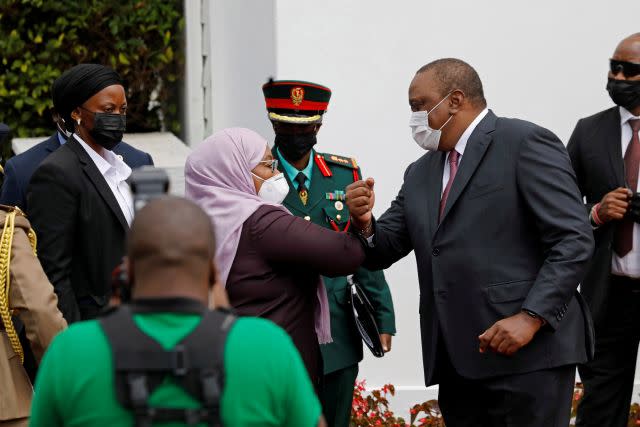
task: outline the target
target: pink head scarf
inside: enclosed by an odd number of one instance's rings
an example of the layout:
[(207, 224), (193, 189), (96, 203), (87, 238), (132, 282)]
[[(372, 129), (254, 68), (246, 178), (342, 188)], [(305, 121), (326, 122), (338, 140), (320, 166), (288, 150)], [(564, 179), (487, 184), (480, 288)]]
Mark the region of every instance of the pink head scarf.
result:
[[(188, 156), (185, 167), (185, 196), (200, 205), (212, 220), (216, 236), (216, 262), (221, 275), (221, 280), (225, 285), (236, 254), (244, 222), (260, 207), (264, 205), (276, 206), (286, 212), (289, 212), (284, 206), (267, 202), (257, 195), (251, 172), (262, 160), (268, 145), (266, 140), (252, 130), (241, 128), (228, 128), (215, 133), (206, 139)], [(329, 312), (327, 294), (321, 279), (318, 288), (318, 303), (316, 313), (316, 331), (321, 344), (331, 342)]]

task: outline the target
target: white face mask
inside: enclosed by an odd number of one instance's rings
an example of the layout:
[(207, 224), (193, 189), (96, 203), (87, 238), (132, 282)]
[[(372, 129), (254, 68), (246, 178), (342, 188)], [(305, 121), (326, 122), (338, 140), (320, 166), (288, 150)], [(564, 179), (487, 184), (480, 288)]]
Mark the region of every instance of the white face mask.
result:
[(284, 174), (281, 173), (273, 176), (266, 180), (252, 173), (252, 175), (263, 182), (263, 183), (257, 195), (268, 202), (276, 204), (281, 204), (289, 192), (289, 186), (285, 178)]
[(440, 129), (433, 129), (429, 126), (428, 115), (436, 109), (442, 102), (448, 98), (450, 94), (448, 94), (429, 111), (420, 111), (412, 112), (409, 124), (411, 128), (413, 138), (420, 147), (426, 150), (438, 150), (442, 128), (450, 121), (453, 115), (442, 125)]

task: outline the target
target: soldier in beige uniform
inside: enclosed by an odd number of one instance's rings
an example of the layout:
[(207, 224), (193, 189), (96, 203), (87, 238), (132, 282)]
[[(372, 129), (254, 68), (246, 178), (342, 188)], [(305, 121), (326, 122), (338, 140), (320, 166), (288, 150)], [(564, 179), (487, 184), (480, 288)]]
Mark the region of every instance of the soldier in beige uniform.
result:
[(57, 297), (35, 254), (36, 237), (27, 220), (19, 209), (0, 205), (0, 228), (2, 232), (0, 239), (0, 427), (27, 426), (33, 391), (32, 385), (22, 365), (24, 353), (11, 320), (12, 315), (18, 316), (25, 326), (27, 336), (32, 350), (38, 362), (54, 336), (67, 326), (57, 306)]

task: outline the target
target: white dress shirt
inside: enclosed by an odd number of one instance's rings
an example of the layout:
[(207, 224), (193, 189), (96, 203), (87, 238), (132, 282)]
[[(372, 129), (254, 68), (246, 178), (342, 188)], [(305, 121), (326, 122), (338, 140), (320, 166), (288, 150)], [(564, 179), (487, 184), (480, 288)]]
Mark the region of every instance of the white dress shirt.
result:
[[(488, 112), (488, 108), (485, 108), (471, 123), (461, 136), (456, 145), (454, 149), (459, 153), (458, 164), (459, 166), (461, 164), (465, 149), (469, 138), (475, 129), (482, 119), (486, 116)], [(450, 152), (447, 152), (445, 160), (445, 166), (443, 171), (442, 186), (441, 195), (443, 194), (450, 177), (450, 169), (448, 161)]]
[(134, 215), (132, 195), (128, 184), (126, 180), (131, 174), (132, 170), (119, 156), (108, 150), (104, 149), (101, 156), (89, 146), (75, 133), (75, 137), (88, 154), (104, 178), (116, 199), (121, 210), (128, 224), (131, 225)]
[[(613, 250), (612, 259), (612, 273), (616, 275), (627, 276), (633, 278), (640, 278), (640, 225), (635, 223), (633, 227), (633, 249), (621, 258)], [(632, 138), (632, 130), (628, 120), (633, 119), (640, 119), (640, 117), (635, 116), (623, 107), (619, 107), (620, 112), (621, 140), (621, 144), (623, 157)], [(640, 187), (636, 190), (640, 191)], [(640, 171), (635, 172), (640, 174)]]

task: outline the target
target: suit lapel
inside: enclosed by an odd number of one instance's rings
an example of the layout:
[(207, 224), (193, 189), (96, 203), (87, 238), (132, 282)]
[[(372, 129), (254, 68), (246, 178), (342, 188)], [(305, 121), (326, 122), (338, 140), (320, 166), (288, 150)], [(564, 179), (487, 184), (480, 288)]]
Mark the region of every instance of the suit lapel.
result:
[(438, 226), (439, 207), (442, 191), (442, 180), (444, 164), (446, 156), (446, 153), (436, 150), (430, 158), (424, 176), (425, 181), (419, 185), (423, 188), (432, 188), (437, 191), (429, 192), (426, 197), (427, 201), (428, 227), (429, 236), (433, 236)]
[(618, 186), (626, 186), (624, 171), (624, 163), (621, 142), (621, 129), (619, 108), (616, 107), (607, 118), (604, 126), (600, 127), (598, 130), (602, 135), (600, 136), (606, 145), (607, 150), (611, 164), (611, 170), (614, 171), (616, 182)]
[(442, 223), (466, 187), (475, 172), (492, 140), (491, 133), (495, 128), (496, 116), (490, 111), (480, 122), (470, 136), (456, 175), (449, 193), (446, 205), (440, 223)]
[(88, 154), (75, 138), (70, 138), (66, 145), (75, 152), (83, 166), (83, 170), (109, 208), (116, 217), (122, 226), (124, 230), (128, 230), (129, 226), (116, 199), (102, 174), (100, 172)]

